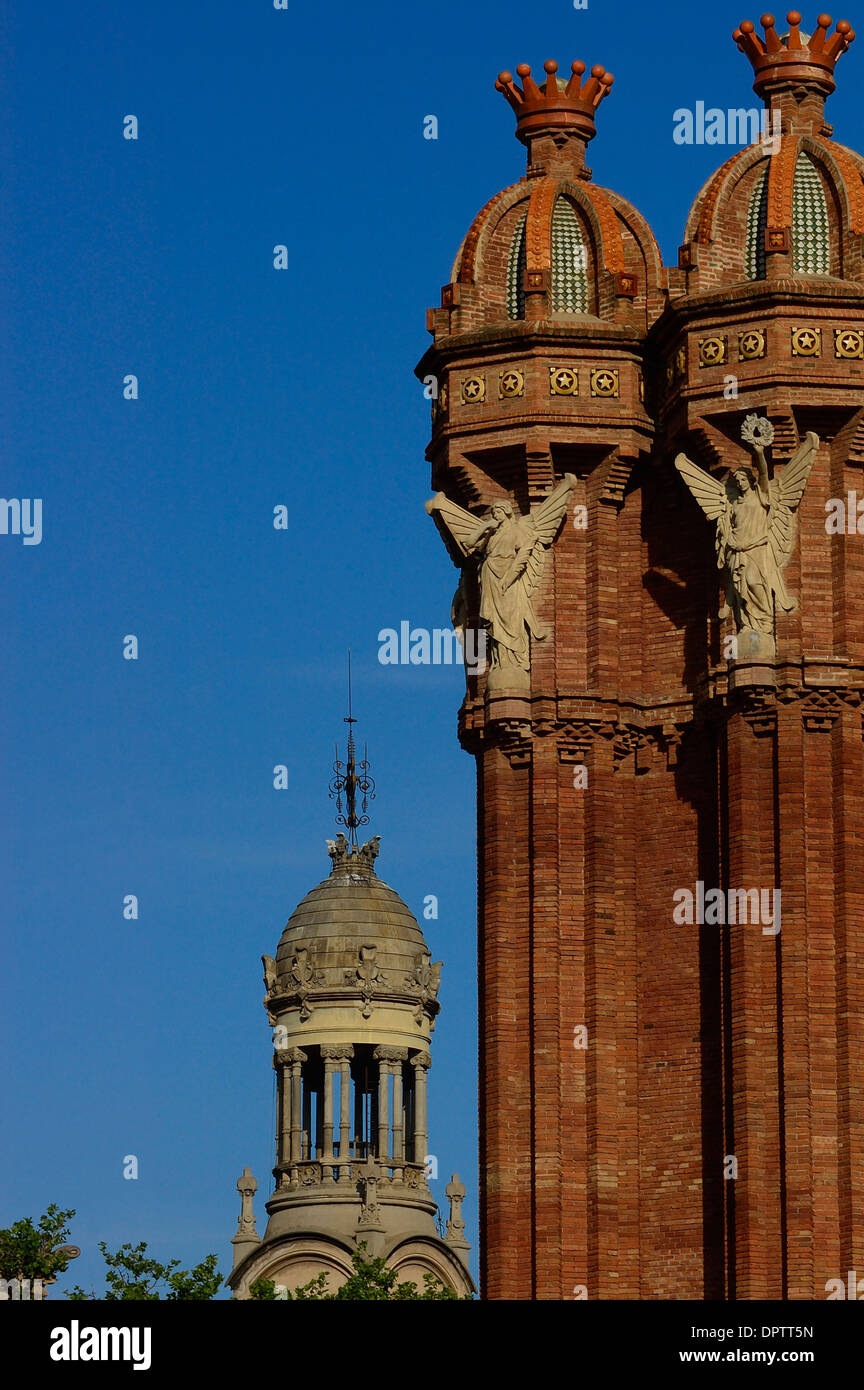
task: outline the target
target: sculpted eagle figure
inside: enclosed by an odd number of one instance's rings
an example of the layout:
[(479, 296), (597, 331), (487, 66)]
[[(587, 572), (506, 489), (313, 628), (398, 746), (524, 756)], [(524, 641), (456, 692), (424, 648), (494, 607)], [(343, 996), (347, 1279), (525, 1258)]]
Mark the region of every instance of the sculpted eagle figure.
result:
[(788, 593), (782, 573), (789, 561), (796, 539), (796, 515), (820, 442), (818, 435), (810, 431), (779, 477), (770, 480), (764, 450), (773, 440), (773, 428), (768, 420), (749, 415), (742, 426), (742, 439), (753, 447), (757, 471), (744, 467), (733, 470), (722, 483), (681, 453), (674, 464), (708, 519), (716, 523), (715, 545), (718, 568), (724, 572), (727, 602), (720, 612), (722, 618), (732, 611), (738, 633), (749, 631), (774, 636), (776, 607), (787, 614), (796, 610), (798, 600)]

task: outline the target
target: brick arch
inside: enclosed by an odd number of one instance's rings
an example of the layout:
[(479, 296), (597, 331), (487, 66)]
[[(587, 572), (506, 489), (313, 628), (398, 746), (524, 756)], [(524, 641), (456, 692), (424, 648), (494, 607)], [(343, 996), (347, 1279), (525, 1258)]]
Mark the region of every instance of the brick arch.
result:
[(801, 143), (802, 148), (823, 170), (838, 196), (848, 230), (854, 233), (864, 233), (864, 174), (847, 149), (819, 136), (804, 136)]
[(556, 178), (546, 177), (533, 182), (525, 230), (526, 266), (528, 270), (548, 269), (551, 265), (551, 233), (552, 215), (559, 188), (559, 182)]
[(693, 241), (701, 245), (708, 245), (713, 241), (718, 207), (727, 201), (740, 179), (758, 162), (769, 157), (764, 149), (756, 145), (735, 152), (715, 173), (702, 188), (693, 205), (685, 231), (685, 241)]
[(663, 276), (663, 264), (661, 251), (652, 229), (645, 217), (631, 204), (611, 190), (600, 189), (611, 204), (618, 218), (619, 228), (622, 223), (639, 247), (645, 263), (646, 269), (650, 267), (654, 284), (659, 285)]
[(793, 199), (796, 169), (801, 145), (801, 136), (785, 133), (779, 140), (779, 149), (772, 154), (769, 167), (766, 224), (772, 228), (791, 228), (793, 221)]
[[(567, 197), (584, 216), (589, 226), (591, 242), (595, 265), (611, 270), (624, 268), (624, 253), (623, 240), (617, 215), (605, 191), (588, 182), (564, 180), (557, 180), (556, 185), (556, 195)], [(551, 247), (551, 208), (547, 234), (547, 247)]]
[(474, 284), (476, 268), (483, 258), (481, 252), (494, 232), (501, 219), (515, 204), (530, 197), (530, 191), (525, 182), (521, 180), (493, 196), (476, 216), (457, 254), (450, 277), (451, 283)]
[[(527, 182), (523, 180), (496, 194), (477, 214), (457, 254), (451, 274), (451, 283), (473, 284), (482, 270), (485, 253), (502, 219), (520, 202), (527, 202), (525, 237), (526, 267), (530, 270), (548, 269), (551, 265), (552, 214), (558, 196), (567, 197), (586, 220), (595, 264), (614, 274), (626, 270), (626, 256), (621, 221), (625, 214), (615, 205), (621, 200), (607, 190), (586, 181), (575, 181), (548, 176)], [(646, 264), (650, 263), (659, 283), (662, 267), (662, 258), (651, 228), (635, 209), (626, 203), (628, 222), (632, 221), (630, 231), (641, 248)]]

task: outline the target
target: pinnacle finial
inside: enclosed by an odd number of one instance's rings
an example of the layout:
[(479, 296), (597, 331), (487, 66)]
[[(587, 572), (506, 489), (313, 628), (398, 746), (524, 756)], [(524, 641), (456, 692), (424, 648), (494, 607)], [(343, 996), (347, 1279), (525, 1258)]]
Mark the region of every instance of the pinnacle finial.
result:
[[(347, 755), (344, 763), (340, 760), (338, 742), (336, 746), (336, 758), (333, 765), (334, 776), (329, 785), (329, 797), (336, 800), (337, 808), (336, 824), (345, 826), (349, 834), (350, 845), (355, 851), (358, 845), (357, 828), (369, 823), (368, 802), (375, 798), (375, 783), (369, 772), (370, 766), (365, 745), (363, 761), (357, 764), (353, 732), (353, 725), (357, 722), (353, 715), (351, 677), (351, 654), (348, 650), (348, 715), (344, 720), (348, 725)], [(343, 809), (343, 794), (345, 798), (345, 805)], [(358, 793), (360, 799), (358, 808)]]
[(753, 66), (756, 77), (753, 90), (766, 98), (780, 87), (791, 86), (814, 89), (826, 97), (835, 89), (834, 70), (837, 59), (846, 52), (856, 37), (850, 22), (841, 19), (832, 35), (828, 33), (833, 22), (830, 14), (819, 14), (813, 35), (801, 32), (802, 15), (796, 10), (790, 10), (786, 16), (789, 32), (781, 36), (777, 34), (775, 17), (768, 12), (761, 17), (764, 39), (759, 36), (752, 21), (743, 21), (732, 35), (739, 49), (747, 55)]
[(557, 77), (558, 63), (550, 58), (544, 63), (545, 81), (539, 85), (534, 81), (529, 64), (519, 64), (515, 70), (523, 85), (518, 85), (509, 71), (500, 71), (494, 87), (503, 94), (517, 115), (517, 138), (527, 145), (534, 136), (567, 130), (580, 135), (587, 143), (596, 133), (594, 115), (601, 101), (609, 94), (615, 78), (601, 65), (595, 65), (586, 81), (582, 81), (587, 66), (580, 59), (571, 64), (571, 74), (567, 83)]

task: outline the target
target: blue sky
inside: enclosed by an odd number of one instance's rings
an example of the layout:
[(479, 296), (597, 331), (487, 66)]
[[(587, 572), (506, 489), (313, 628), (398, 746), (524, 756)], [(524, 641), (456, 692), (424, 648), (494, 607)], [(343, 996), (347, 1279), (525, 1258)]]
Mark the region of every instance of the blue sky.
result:
[[(597, 182), (627, 195), (651, 221), (667, 262), (674, 262), (691, 198), (730, 150), (673, 144), (673, 110), (684, 105), (754, 106), (750, 65), (730, 40), (742, 8), (555, 1), (303, 6), (276, 12), (270, 0), (62, 4), (9, 0), (1, 22), (0, 493), (43, 500), (42, 544), (0, 535), (3, 582), (3, 893), (4, 1127), (0, 1150), (0, 1226), (54, 1203), (77, 1209), (72, 1238), (84, 1248), (67, 1281), (103, 1287), (96, 1242), (149, 1241), (154, 1254), (191, 1263), (215, 1250), (227, 1273), (239, 1204), (234, 1182), (247, 1162), (259, 1179), (259, 1231), (273, 1163), (271, 1039), (262, 1005), (261, 952), (273, 953), (291, 909), (329, 870), (323, 839), (334, 831), (327, 786), (335, 739), (344, 735), (346, 647), (354, 651), (354, 703), (379, 787), (370, 831), (383, 836), (378, 870), (420, 917), (426, 894), (439, 896), (439, 921), (423, 923), (434, 958), (445, 961), (431, 1077), (430, 1148), (439, 1158), (438, 1197), (454, 1168), (468, 1183), (469, 1238), (477, 1243), (474, 767), (455, 739), (463, 681), (457, 668), (380, 666), (376, 634), (385, 626), (445, 627), (456, 575), (426, 514), (428, 407), (412, 369), (429, 342), (423, 324), (476, 210), (525, 170), (511, 111), (492, 86), (499, 69), (544, 60), (602, 62), (617, 78), (589, 155)], [(861, 59), (855, 48), (838, 65), (838, 92), (827, 108), (841, 141), (863, 143), (855, 96)], [(139, 661), (122, 660), (123, 635), (138, 635)], [(289, 790), (273, 790), (273, 765), (289, 767)], [(289, 506), (289, 530), (273, 530), (273, 507)], [(287, 245), (289, 270), (273, 270), (273, 245)], [(138, 1155), (139, 1180), (123, 1180), (124, 1155)], [(123, 377), (138, 375), (139, 400), (123, 400)], [(138, 116), (139, 140), (123, 140), (123, 116)], [(139, 920), (122, 918), (127, 893), (140, 897)], [(426, 115), (438, 116), (438, 140), (422, 138)]]

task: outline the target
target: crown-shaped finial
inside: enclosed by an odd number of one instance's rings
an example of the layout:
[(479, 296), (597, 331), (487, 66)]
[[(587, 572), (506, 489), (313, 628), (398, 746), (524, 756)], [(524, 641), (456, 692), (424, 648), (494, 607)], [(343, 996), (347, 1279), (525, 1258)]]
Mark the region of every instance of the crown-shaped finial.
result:
[(837, 58), (847, 51), (856, 36), (848, 20), (838, 22), (835, 32), (828, 37), (833, 18), (827, 14), (818, 15), (816, 32), (812, 35), (801, 32), (802, 15), (794, 10), (787, 14), (789, 33), (778, 37), (774, 15), (766, 14), (760, 17), (765, 39), (758, 37), (752, 21), (744, 21), (732, 35), (739, 49), (747, 55), (753, 65), (756, 76), (754, 91), (763, 96), (780, 86), (793, 85), (815, 87), (824, 95), (829, 95), (835, 88), (833, 74)]
[(496, 90), (502, 92), (517, 115), (517, 137), (525, 144), (538, 135), (563, 131), (570, 131), (581, 135), (587, 143), (596, 133), (594, 114), (601, 101), (609, 94), (614, 78), (600, 65), (595, 65), (587, 79), (583, 82), (587, 64), (577, 60), (571, 64), (571, 76), (567, 82), (557, 78), (558, 63), (551, 59), (543, 63), (547, 79), (539, 86), (532, 79), (530, 65), (520, 64), (515, 71), (523, 83), (520, 89), (510, 72), (502, 70), (495, 84)]

